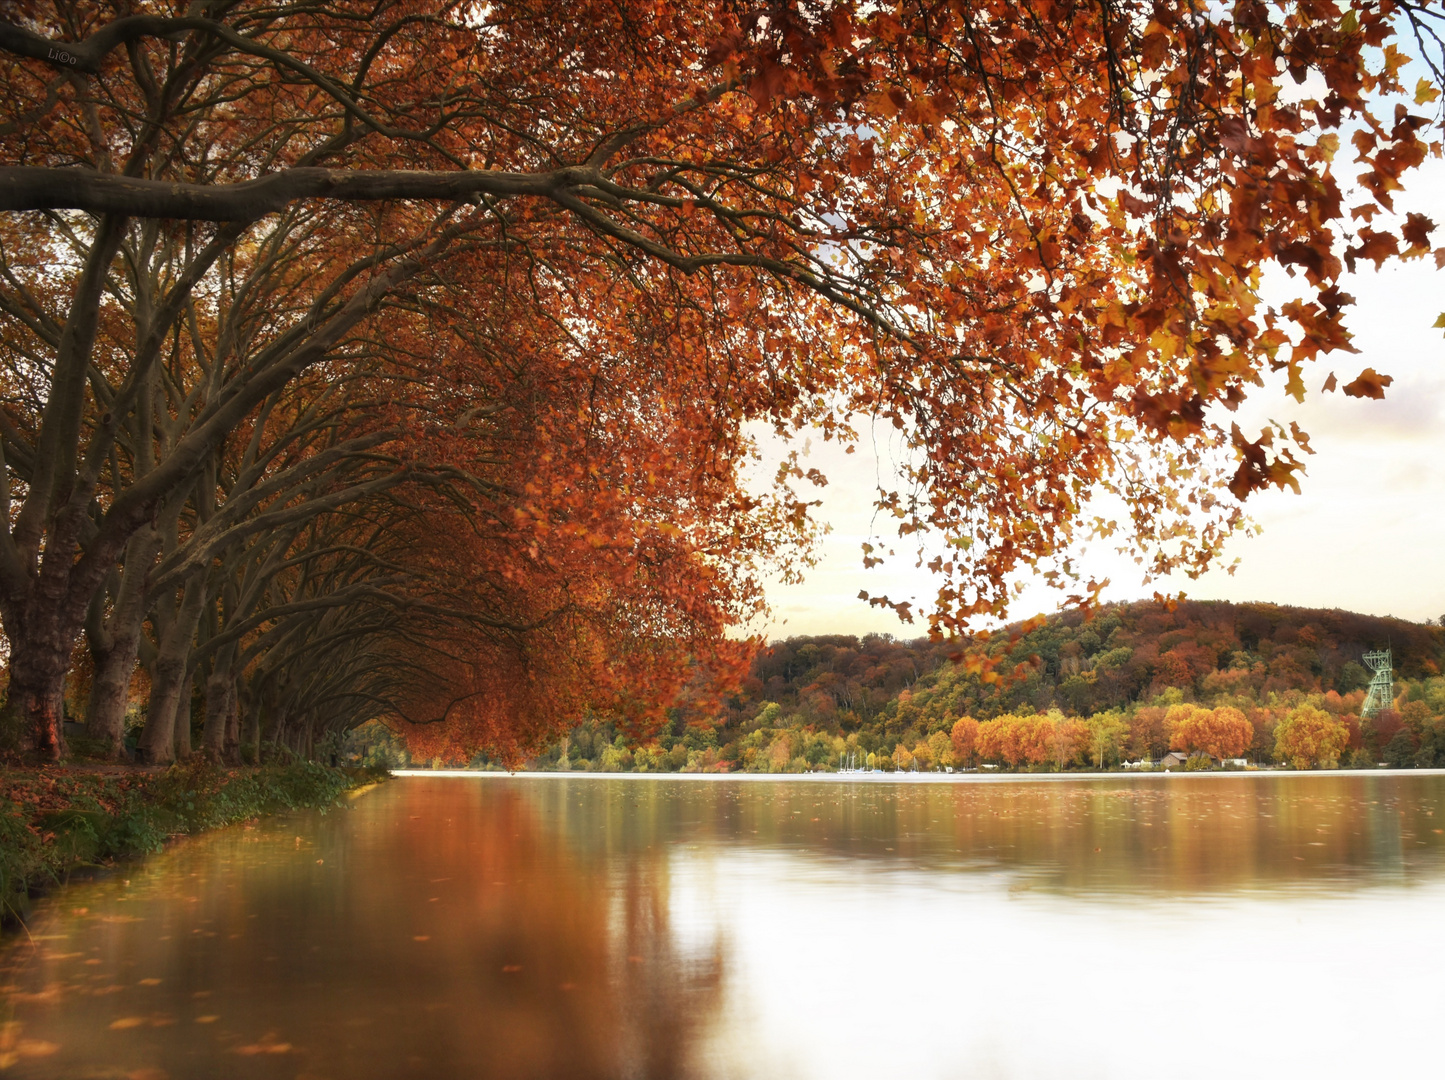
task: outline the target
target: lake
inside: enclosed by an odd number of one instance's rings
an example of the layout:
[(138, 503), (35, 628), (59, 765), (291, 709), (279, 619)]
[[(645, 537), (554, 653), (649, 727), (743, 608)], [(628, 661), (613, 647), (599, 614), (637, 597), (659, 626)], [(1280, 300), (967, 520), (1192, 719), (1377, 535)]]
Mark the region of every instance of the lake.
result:
[(342, 1080), (393, 1078), (875, 1078), (1438, 1077), (1437, 1025), (1445, 1013), (1445, 775), (1335, 773), (863, 782), (817, 777), (775, 780), (560, 776), (401, 777), (357, 797), (346, 809), (271, 819), (182, 842), (158, 856), (53, 894), (3, 950), (5, 1076)]

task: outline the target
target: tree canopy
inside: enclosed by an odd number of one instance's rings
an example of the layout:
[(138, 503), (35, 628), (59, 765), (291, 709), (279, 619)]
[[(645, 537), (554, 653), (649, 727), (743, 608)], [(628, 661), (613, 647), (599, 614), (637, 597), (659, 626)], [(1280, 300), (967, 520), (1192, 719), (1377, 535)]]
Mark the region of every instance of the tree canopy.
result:
[[(609, 666), (645, 654), (656, 684), (571, 667), (559, 700), (652, 714), (686, 681), (670, 654), (728, 669), (720, 634), (758, 604), (756, 568), (803, 550), (811, 527), (792, 458), (766, 498), (745, 489), (749, 422), (851, 441), (853, 417), (877, 417), (898, 427), (912, 456), (876, 499), (904, 536), (937, 529), (949, 543), (930, 627), (942, 635), (1007, 606), (1009, 575), (1026, 566), (1068, 575), (1067, 548), (1082, 530), (1118, 531), (1086, 510), (1100, 489), (1126, 500), (1125, 537), (1159, 570), (1207, 566), (1253, 489), (1296, 485), (1308, 439), (1297, 428), (1245, 433), (1222, 417), (1273, 369), (1301, 396), (1305, 364), (1348, 345), (1344, 266), (1427, 255), (1434, 223), (1417, 214), (1393, 222), (1393, 193), (1438, 144), (1401, 83), (1406, 38), (1440, 83), (1436, 4), (1097, 2), (663, 4), (127, 3), (25, 0), (2, 27), (0, 302), (5, 386), (0, 612), (10, 649), (10, 719), (20, 746), (59, 754), (63, 679), (82, 634), (156, 664), (171, 630), (182, 682), (206, 667), (219, 730), (246, 687), (257, 730), (282, 708), (256, 704), (295, 659), (265, 663), (259, 641), (339, 640), (300, 611), (387, 607), (384, 693), (362, 692), (334, 723), (413, 715), (418, 686), (446, 685), (444, 716), (460, 701), (506, 700), (494, 685), (541, 627), (572, 626), (562, 649)], [(341, 555), (359, 561), (306, 601), (243, 585)], [(1270, 308), (1258, 292), (1267, 264), (1295, 273), (1300, 297)], [(459, 625), (511, 644), (460, 656), (439, 645)], [(316, 437), (313, 405), (339, 380), (338, 421)], [(465, 606), (435, 602), (439, 550)], [(1367, 368), (1343, 392), (1379, 397), (1389, 378)], [(278, 514), (298, 530), (264, 552), (253, 545)], [(1335, 177), (1342, 136), (1355, 144), (1360, 176)], [(1428, 77), (1412, 90), (1419, 106), (1437, 94)]]
[[(628, 750), (615, 727), (600, 721), (580, 724), (528, 761), (528, 769), (803, 772), (851, 767), (919, 769), (989, 765), (1038, 770), (1115, 768), (1127, 760), (1157, 760), (1176, 749), (1202, 766), (1210, 759), (1246, 758), (1252, 763), (1294, 764), (1291, 738), (1336, 739), (1335, 764), (1440, 767), (1445, 757), (1445, 628), (1342, 611), (1200, 601), (1145, 601), (1065, 612), (999, 629), (978, 642), (993, 666), (952, 662), (957, 643), (841, 635), (788, 638), (759, 649), (738, 692), (723, 698), (723, 709), (705, 704), (675, 709), (654, 740)], [(1361, 658), (1387, 641), (1392, 645), (1396, 696), (1392, 708), (1362, 718), (1368, 672)], [(429, 738), (406, 741), (412, 760), (496, 764), (472, 757), (475, 747)], [(366, 728), (353, 743), (364, 752), (402, 751)], [(1301, 708), (1315, 717), (1280, 744), (1279, 729)], [(1306, 754), (1300, 768), (1330, 763), (1331, 757)]]

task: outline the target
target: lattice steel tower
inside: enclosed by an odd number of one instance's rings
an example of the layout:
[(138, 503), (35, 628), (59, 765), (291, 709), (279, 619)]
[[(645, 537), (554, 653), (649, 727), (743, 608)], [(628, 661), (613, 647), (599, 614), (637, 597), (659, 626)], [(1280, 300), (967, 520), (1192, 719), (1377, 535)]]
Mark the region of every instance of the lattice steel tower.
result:
[(1363, 658), (1364, 664), (1374, 672), (1373, 677), (1367, 688), (1367, 694), (1361, 712), (1363, 717), (1371, 717), (1391, 707), (1393, 702), (1392, 663), (1391, 649), (1380, 651), (1367, 652)]

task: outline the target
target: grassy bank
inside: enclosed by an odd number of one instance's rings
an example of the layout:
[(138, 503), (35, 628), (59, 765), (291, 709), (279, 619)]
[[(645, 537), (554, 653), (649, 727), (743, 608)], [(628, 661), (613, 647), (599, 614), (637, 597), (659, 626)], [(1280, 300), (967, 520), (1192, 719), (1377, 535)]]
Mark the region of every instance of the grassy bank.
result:
[(161, 771), (74, 768), (0, 769), (0, 923), (10, 923), (26, 914), (31, 897), (62, 881), (77, 868), (101, 865), (132, 856), (159, 851), (169, 837), (193, 834), (252, 818), (296, 809), (332, 806), (345, 791), (373, 782), (383, 774), (370, 770), (329, 768), (315, 763), (301, 761), (246, 769), (228, 769), (202, 762)]

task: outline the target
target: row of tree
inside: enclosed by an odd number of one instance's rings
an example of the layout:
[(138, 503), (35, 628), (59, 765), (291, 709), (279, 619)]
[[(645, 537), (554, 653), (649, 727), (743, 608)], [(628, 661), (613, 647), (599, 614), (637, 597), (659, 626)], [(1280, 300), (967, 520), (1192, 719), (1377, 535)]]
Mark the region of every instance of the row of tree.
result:
[[(1031, 769), (1104, 768), (1120, 764), (1131, 749), (1141, 751), (1136, 764), (1155, 762), (1144, 750), (1153, 744), (1157, 706), (1127, 714), (1107, 712), (1085, 718), (1067, 717), (1058, 712), (1029, 716), (1007, 714), (982, 723), (968, 716), (955, 721), (946, 748), (933, 740), (918, 743), (911, 753), (900, 742), (892, 757), (898, 767), (974, 767), (981, 763)], [(1265, 745), (1274, 740), (1263, 759), (1301, 769), (1338, 767), (1346, 750), (1353, 750), (1348, 763), (1370, 765), (1377, 763), (1389, 722), (1362, 726), (1358, 716), (1342, 716), (1308, 703), (1260, 718)], [(1187, 767), (1208, 768), (1238, 760), (1258, 745), (1255, 725), (1238, 709), (1227, 706), (1211, 709), (1181, 702), (1165, 709), (1162, 724), (1170, 750), (1183, 753)], [(1437, 732), (1445, 732), (1445, 718), (1426, 715), (1421, 726), (1432, 742), (1428, 761), (1411, 759), (1408, 764), (1435, 765), (1433, 746)], [(1366, 750), (1366, 736), (1374, 747)]]
[[(1189, 703), (1164, 703), (1079, 717), (1053, 710), (1035, 714), (1003, 714), (982, 722), (967, 716), (958, 718), (949, 729), (890, 744), (870, 731), (821, 730), (771, 704), (742, 731), (732, 734), (695, 725), (680, 737), (667, 734), (639, 747), (605, 725), (581, 724), (559, 743), (528, 761), (531, 769), (613, 772), (828, 772), (851, 768), (909, 771), (992, 768), (1025, 771), (1109, 770), (1128, 765), (1157, 767), (1165, 751), (1180, 751), (1185, 769), (1229, 768), (1234, 760), (1302, 769), (1348, 767), (1445, 767), (1445, 679), (1434, 679), (1419, 689), (1437, 703), (1402, 698), (1397, 707), (1367, 719), (1326, 707), (1339, 704), (1317, 696), (1277, 708), (1253, 710), (1253, 720), (1234, 707), (1205, 708)], [(357, 760), (400, 766), (414, 763), (410, 752), (382, 726), (355, 735), (347, 749)], [(483, 755), (469, 761), (434, 759), (431, 764), (505, 767)]]
[[(761, 495), (744, 483), (750, 422), (851, 441), (854, 418), (878, 418), (900, 430), (907, 462), (876, 498), (903, 538), (936, 528), (948, 542), (930, 628), (941, 637), (1006, 604), (1009, 575), (1031, 566), (1068, 581), (1067, 547), (1081, 533), (1119, 534), (1157, 570), (1207, 566), (1253, 489), (1294, 483), (1308, 441), (1296, 427), (1248, 434), (1213, 419), (1276, 368), (1301, 395), (1303, 363), (1348, 344), (1338, 279), (1346, 264), (1427, 255), (1433, 221), (1392, 217), (1392, 193), (1429, 152), (1430, 77), (1406, 94), (1397, 34), (1418, 43), (1437, 83), (1439, 4), (1256, 4), (1204, 10), (1190, 0), (988, 0), (984, 3), (508, 3), (324, 0), (297, 6), (246, 0), (23, 0), (0, 28), (0, 612), (6, 647), (5, 743), (49, 759), (65, 754), (66, 701), (83, 695), (87, 737), (114, 756), (133, 700), (144, 700), (140, 751), (156, 762), (203, 748), (232, 760), (268, 741), (310, 753), (320, 740), (382, 717), (439, 752), (518, 755), (591, 710), (635, 733), (654, 729), (677, 700), (700, 710), (746, 659), (724, 632), (759, 609), (759, 570), (789, 565), (812, 531), (795, 457)], [(1355, 129), (1364, 205), (1348, 208), (1330, 166), (1344, 126)], [(1262, 310), (1255, 285), (1266, 262), (1300, 273), (1297, 302)], [(1130, 509), (1124, 528), (1085, 515), (1086, 491), (1116, 491)], [(1379, 398), (1389, 378), (1367, 368), (1343, 392)]]

